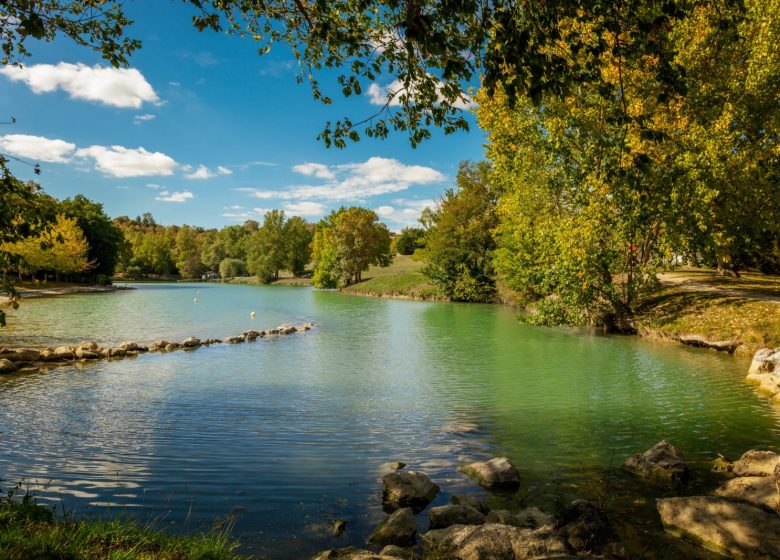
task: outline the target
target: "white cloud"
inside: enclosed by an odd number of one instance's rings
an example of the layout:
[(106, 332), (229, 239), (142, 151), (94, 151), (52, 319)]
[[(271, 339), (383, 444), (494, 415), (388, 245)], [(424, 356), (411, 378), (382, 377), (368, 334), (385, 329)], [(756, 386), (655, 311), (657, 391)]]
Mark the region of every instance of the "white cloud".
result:
[(325, 165), (317, 163), (303, 163), (305, 164), (300, 164), (293, 167), (293, 171), (308, 176), (324, 179), (334, 179), (335, 177), (334, 173)]
[(226, 207), (226, 209), (237, 210), (245, 209), (244, 208), (244, 206), (236, 204), (237, 205), (233, 205)]
[(133, 121), (134, 119), (134, 124), (139, 124), (143, 122), (147, 122), (153, 120), (157, 116), (153, 114), (146, 113), (146, 114), (135, 115)]
[(148, 188), (157, 190), (161, 188), (161, 185), (154, 183), (147, 183), (145, 186)]
[(435, 201), (428, 199), (420, 200), (398, 199), (394, 199), (393, 202), (401, 207), (396, 207), (385, 205), (376, 208), (375, 211), (381, 218), (389, 224), (398, 229), (409, 226), (419, 227), (419, 219), (422, 212), (426, 207), (435, 207)]
[(43, 64), (20, 67), (10, 65), (0, 68), (0, 72), (12, 80), (25, 82), (35, 94), (52, 92), (61, 89), (68, 93), (71, 98), (100, 102), (107, 105), (125, 108), (140, 108), (144, 102), (159, 103), (159, 98), (152, 87), (137, 69), (105, 67), (98, 65), (91, 67), (81, 63), (75, 64), (61, 62), (55, 65)]
[(167, 202), (175, 202), (180, 203), (194, 198), (193, 192), (185, 191), (169, 193), (168, 191), (161, 191), (158, 196), (155, 197), (155, 200)]
[(218, 166), (216, 172), (203, 165), (199, 165), (198, 168), (193, 171), (191, 166), (187, 165), (182, 168), (187, 174), (185, 175), (187, 179), (196, 180), (206, 180), (214, 177), (218, 175), (226, 175), (233, 174), (231, 170), (223, 166)]
[(286, 203), (282, 206), (285, 212), (303, 217), (308, 216), (318, 216), (323, 214), (325, 210), (325, 205), (320, 203), (308, 201), (303, 201), (295, 203)]
[[(413, 99), (415, 91), (413, 87), (407, 90), (404, 85), (400, 80), (396, 80), (385, 86), (381, 86), (376, 83), (372, 83), (369, 87), (366, 94), (369, 98), (371, 104), (379, 106), (383, 106), (386, 104), (391, 107), (396, 107), (402, 104), (401, 98), (405, 95), (409, 95)], [(469, 110), (477, 106), (471, 97), (462, 92), (460, 99), (456, 99), (452, 104), (453, 107), (463, 110)], [(437, 86), (439, 104), (444, 102), (444, 97), (440, 92), (442, 85)]]
[(394, 207), (388, 206), (380, 206), (374, 211), (381, 217), (389, 217), (393, 215), (395, 211)]
[(168, 84), (173, 87), (180, 87), (181, 85), (181, 83), (177, 81), (169, 81)]
[(118, 177), (132, 177), (161, 175), (165, 176), (172, 175), (178, 164), (170, 157), (160, 152), (149, 152), (144, 147), (134, 148), (128, 148), (121, 146), (104, 146), (94, 145), (87, 148), (79, 149), (75, 155), (80, 157), (93, 159), (97, 169), (111, 176)]
[(65, 163), (69, 161), (71, 156), (76, 148), (75, 144), (70, 143), (59, 139), (50, 139), (39, 136), (19, 134), (12, 134), (10, 135), (0, 136), (0, 149), (15, 156), (32, 159), (38, 161), (57, 163)]
[[(441, 182), (446, 179), (444, 175), (432, 168), (415, 165), (406, 165), (394, 159), (373, 157), (364, 162), (330, 166), (319, 164), (304, 164), (311, 173), (318, 173), (322, 178), (323, 170), (332, 177), (320, 185), (300, 185), (277, 191), (262, 189), (239, 189), (259, 199), (300, 200), (322, 200), (335, 202), (348, 201), (358, 201), (369, 197), (404, 191), (415, 185), (424, 185)], [(314, 169), (313, 165), (322, 166)]]

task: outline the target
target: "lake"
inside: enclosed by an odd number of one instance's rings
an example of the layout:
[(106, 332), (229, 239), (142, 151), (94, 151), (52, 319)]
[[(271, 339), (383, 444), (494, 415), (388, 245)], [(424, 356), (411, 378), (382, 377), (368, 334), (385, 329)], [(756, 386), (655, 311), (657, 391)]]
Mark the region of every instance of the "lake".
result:
[[(650, 342), (634, 337), (595, 335), (578, 330), (529, 327), (519, 323), (512, 309), (498, 306), (401, 301), (356, 297), (306, 288), (200, 284), (137, 284), (135, 290), (24, 301), (0, 333), (0, 343), (46, 345), (94, 340), (102, 344), (169, 339), (223, 337), (249, 329), (312, 321), (313, 331), (238, 345), (219, 345), (187, 352), (145, 354), (133, 359), (72, 365), (37, 373), (0, 378), (0, 486), (25, 480), (42, 500), (82, 514), (109, 515), (128, 513), (173, 530), (196, 531), (232, 515), (243, 551), (272, 558), (306, 558), (319, 549), (360, 544), (382, 518), (380, 464), (399, 460), (427, 474), (443, 488), (433, 505), (444, 504), (455, 492), (482, 493), (477, 486), (457, 471), (459, 464), (500, 454), (509, 456), (518, 467), (523, 481), (517, 496), (488, 496), (493, 505), (511, 505), (521, 500), (550, 510), (561, 499), (598, 493), (598, 480), (607, 473), (623, 486), (636, 483), (616, 469), (627, 456), (666, 438), (681, 450), (704, 486), (709, 462), (719, 453), (733, 457), (752, 447), (775, 447), (780, 431), (777, 411), (743, 381), (749, 362), (709, 351)], [(336, 539), (329, 534), (334, 519), (346, 519), (348, 532)], [(652, 502), (635, 507), (651, 517)], [(418, 517), (418, 530), (427, 528), (424, 514)]]

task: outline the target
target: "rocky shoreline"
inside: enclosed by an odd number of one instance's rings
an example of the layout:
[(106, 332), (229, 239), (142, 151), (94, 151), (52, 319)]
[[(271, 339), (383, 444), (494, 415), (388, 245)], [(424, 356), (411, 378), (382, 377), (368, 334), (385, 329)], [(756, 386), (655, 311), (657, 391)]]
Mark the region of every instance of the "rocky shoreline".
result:
[(56, 347), (37, 348), (25, 347), (0, 347), (0, 374), (6, 374), (31, 372), (54, 366), (68, 365), (73, 363), (106, 359), (117, 359), (136, 356), (148, 352), (170, 352), (178, 350), (191, 351), (200, 347), (223, 343), (232, 344), (251, 342), (267, 337), (285, 335), (309, 331), (315, 326), (312, 322), (297, 325), (285, 324), (265, 330), (248, 330), (236, 335), (227, 336), (223, 339), (202, 339), (190, 337), (180, 342), (164, 340), (157, 340), (150, 343), (142, 343), (127, 341), (113, 347), (102, 347), (93, 341), (87, 341), (74, 345), (64, 345)]
[(753, 357), (746, 379), (748, 383), (758, 386), (759, 391), (769, 395), (774, 403), (780, 403), (780, 347), (774, 349), (764, 348), (757, 351)]
[[(405, 469), (405, 463), (388, 463), (382, 467), (389, 472), (382, 478), (382, 505), (387, 515), (365, 542), (378, 550), (350, 547), (329, 549), (315, 555), (313, 560), (388, 560), (400, 558), (434, 560), (516, 560), (586, 558), (637, 558), (606, 511), (589, 501), (578, 498), (551, 515), (532, 505), (517, 511), (491, 509), (477, 495), (453, 494), (449, 504), (427, 508), (427, 532), (417, 533), (417, 518), (442, 489), (423, 473)], [(780, 455), (770, 451), (747, 451), (734, 463), (719, 457), (713, 463), (713, 472), (726, 479), (709, 495), (685, 496), (685, 488), (691, 473), (681, 453), (670, 443), (662, 441), (646, 451), (634, 454), (624, 462), (623, 469), (635, 475), (649, 488), (658, 488), (656, 527), (659, 535), (665, 532), (687, 552), (673, 557), (707, 557), (707, 550), (731, 558), (780, 558), (780, 492), (775, 481)], [(459, 470), (489, 492), (517, 491), (522, 475), (507, 457), (495, 457), (489, 460), (464, 465)], [(346, 528), (346, 521), (337, 520), (333, 535), (339, 536)]]

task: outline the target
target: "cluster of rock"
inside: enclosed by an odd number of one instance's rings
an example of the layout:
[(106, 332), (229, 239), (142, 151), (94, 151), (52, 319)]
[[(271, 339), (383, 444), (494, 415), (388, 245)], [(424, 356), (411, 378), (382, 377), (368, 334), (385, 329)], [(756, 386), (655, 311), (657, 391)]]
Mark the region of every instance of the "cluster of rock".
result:
[[(533, 506), (518, 512), (491, 510), (477, 496), (458, 494), (452, 497), (450, 504), (432, 507), (428, 510), (428, 531), (419, 536), (423, 557), (459, 560), (556, 558), (589, 557), (618, 552), (620, 544), (604, 513), (586, 500), (576, 500), (556, 516), (549, 515)], [(400, 471), (404, 464), (397, 463), (399, 471), (383, 476), (383, 507), (389, 514), (368, 539), (369, 544), (385, 547), (378, 553), (349, 547), (328, 550), (317, 555), (314, 560), (385, 560), (393, 558), (417, 558), (414, 547), (418, 542), (415, 514), (427, 507), (441, 489), (424, 474), (413, 471)], [(518, 471), (507, 457), (496, 458), (467, 465), (460, 470), (491, 491), (517, 489), (520, 481)]]
[(739, 460), (718, 469), (734, 476), (714, 491), (713, 495), (657, 499), (657, 506), (664, 528), (670, 533), (732, 558), (780, 558), (780, 495), (778, 485), (780, 456), (774, 452), (753, 450), (745, 453)]
[(164, 340), (158, 340), (145, 344), (128, 341), (113, 347), (102, 347), (93, 341), (82, 342), (76, 345), (66, 345), (41, 349), (31, 348), (0, 348), (0, 374), (5, 374), (26, 371), (33, 371), (44, 367), (81, 361), (132, 356), (148, 352), (169, 352), (177, 350), (192, 350), (213, 344), (224, 343), (232, 344), (255, 341), (259, 338), (276, 335), (284, 335), (307, 331), (313, 327), (312, 322), (298, 325), (286, 324), (265, 330), (249, 330), (237, 335), (227, 337), (223, 339), (202, 339), (190, 337), (180, 342)]
[(774, 349), (764, 348), (757, 351), (753, 358), (746, 380), (748, 382), (759, 386), (759, 390), (768, 393), (776, 401), (780, 401), (780, 347)]

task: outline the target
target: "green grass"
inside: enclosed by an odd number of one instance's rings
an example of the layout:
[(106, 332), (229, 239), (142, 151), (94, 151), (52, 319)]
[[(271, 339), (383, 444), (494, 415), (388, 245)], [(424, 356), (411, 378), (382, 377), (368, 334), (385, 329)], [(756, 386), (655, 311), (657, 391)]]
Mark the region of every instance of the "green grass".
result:
[(391, 297), (429, 300), (434, 299), (443, 299), (427, 277), (421, 273), (421, 269), (426, 265), (422, 262), (414, 260), (411, 256), (401, 255), (396, 255), (392, 264), (388, 267), (380, 267), (372, 266), (363, 276), (363, 281), (344, 288), (340, 291), (345, 293), (375, 296), (380, 297)]
[(736, 340), (742, 343), (736, 352), (751, 355), (758, 349), (765, 347), (775, 348), (780, 346), (780, 303), (756, 300), (746, 296), (729, 296), (713, 292), (689, 291), (680, 286), (663, 288), (646, 301), (637, 320), (640, 331), (654, 335), (674, 338), (681, 335), (694, 334), (703, 335), (709, 340)]
[(21, 502), (0, 498), (0, 558), (5, 560), (232, 560), (240, 558), (235, 552), (236, 544), (224, 529), (205, 534), (185, 536), (170, 535), (149, 527), (145, 528), (128, 519), (118, 519), (111, 521), (101, 521), (55, 516), (51, 510), (36, 504), (28, 497)]

